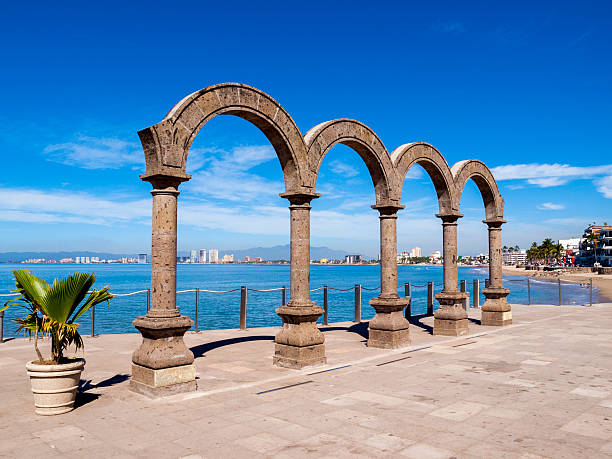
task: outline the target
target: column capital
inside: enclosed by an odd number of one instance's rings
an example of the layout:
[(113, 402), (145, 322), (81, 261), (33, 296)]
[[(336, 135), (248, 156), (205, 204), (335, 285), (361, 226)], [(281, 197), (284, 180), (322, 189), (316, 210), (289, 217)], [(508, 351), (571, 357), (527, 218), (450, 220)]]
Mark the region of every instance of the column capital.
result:
[(178, 190), (180, 184), (191, 179), (191, 175), (185, 173), (179, 172), (171, 174), (156, 173), (150, 174), (144, 174), (140, 175), (140, 179), (148, 182), (152, 184), (154, 190), (162, 190), (170, 188), (174, 188)]
[(489, 229), (490, 230), (501, 229), (501, 225), (507, 222), (507, 221), (502, 218), (495, 218), (491, 219), (483, 220), (483, 223), (487, 224)]
[(378, 204), (370, 206), (371, 208), (378, 211), (380, 218), (397, 218), (397, 212), (400, 210), (405, 208), (405, 206), (398, 204)]
[(310, 207), (309, 205), (312, 200), (317, 198), (321, 196), (321, 194), (316, 192), (308, 191), (292, 191), (290, 192), (280, 193), (279, 196), (289, 200), (291, 206), (306, 206)]
[(464, 217), (462, 216), (464, 215), (457, 212), (456, 213), (436, 214), (436, 218), (437, 217), (443, 220), (443, 224), (456, 224), (458, 219)]

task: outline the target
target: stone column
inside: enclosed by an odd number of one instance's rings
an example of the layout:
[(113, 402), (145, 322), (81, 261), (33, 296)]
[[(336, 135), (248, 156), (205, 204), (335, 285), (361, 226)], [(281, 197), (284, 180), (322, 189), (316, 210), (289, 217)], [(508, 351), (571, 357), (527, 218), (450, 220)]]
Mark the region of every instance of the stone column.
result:
[(512, 324), (512, 316), (511, 307), (506, 298), (511, 291), (504, 287), (502, 281), (502, 258), (501, 225), (506, 222), (502, 219), (495, 219), (482, 221), (488, 225), (489, 243), (489, 287), (482, 289), (486, 299), (482, 307), (481, 325), (502, 326)]
[(153, 185), (152, 233), (151, 280), (151, 304), (146, 316), (137, 317), (132, 324), (142, 333), (143, 340), (140, 346), (132, 355), (132, 376), (130, 388), (135, 391), (151, 397), (167, 395), (196, 389), (194, 356), (184, 343), (183, 335), (194, 323), (189, 317), (181, 315), (176, 305), (177, 202), (179, 184), (189, 178), (157, 175), (140, 177)]
[(290, 285), (290, 300), (287, 305), (280, 306), (275, 312), (283, 319), (283, 326), (275, 338), (275, 352), (273, 363), (279, 366), (297, 369), (326, 363), (324, 340), (324, 336), (318, 328), (316, 322), (323, 312), (322, 308), (310, 300), (310, 201), (321, 195), (313, 193), (284, 193), (279, 196), (286, 198), (290, 201), (290, 230), (291, 234), (290, 249), (291, 274)]
[(443, 240), (444, 288), (442, 292), (434, 295), (440, 304), (439, 308), (434, 314), (434, 334), (439, 335), (458, 336), (468, 334), (468, 328), (467, 311), (462, 307), (463, 301), (468, 295), (458, 290), (457, 248), (457, 220), (463, 216), (458, 214), (442, 214), (436, 215), (443, 220)]
[(410, 344), (409, 323), (404, 316), (403, 311), (410, 299), (400, 297), (397, 292), (397, 236), (396, 231), (397, 211), (404, 206), (371, 206), (380, 212), (380, 258), (381, 280), (381, 293), (377, 298), (373, 298), (369, 303), (376, 311), (376, 315), (369, 323), (369, 333), (368, 346), (379, 348), (398, 348)]

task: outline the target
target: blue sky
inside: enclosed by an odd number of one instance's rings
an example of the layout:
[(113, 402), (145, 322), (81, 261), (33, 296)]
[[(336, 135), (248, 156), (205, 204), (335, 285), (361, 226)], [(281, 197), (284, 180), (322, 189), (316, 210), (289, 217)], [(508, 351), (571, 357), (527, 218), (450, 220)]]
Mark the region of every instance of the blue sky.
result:
[[(136, 131), (160, 121), (170, 108), (186, 95), (209, 85), (229, 81), (247, 83), (267, 92), (287, 109), (303, 133), (320, 122), (341, 117), (355, 118), (372, 127), (390, 151), (405, 142), (430, 141), (451, 163), (469, 158), (482, 159), (493, 169), (506, 202), (504, 243), (524, 246), (549, 236), (555, 239), (579, 235), (588, 222), (612, 222), (612, 58), (612, 2), (506, 2), (436, 2), (434, 7), (418, 2), (326, 2), (136, 3), (118, 2), (3, 5), (1, 34), (4, 69), (1, 73), (0, 143), (3, 161), (0, 187), (0, 250), (96, 250), (139, 253), (150, 249), (150, 185), (137, 179), (145, 166)], [(254, 126), (234, 117), (217, 117), (201, 130), (193, 145), (189, 167), (194, 179), (181, 186), (179, 248), (244, 248), (288, 243), (288, 209), (277, 193), (283, 190), (280, 166), (265, 137)], [(371, 181), (358, 155), (339, 145), (326, 156), (317, 185), (323, 196), (312, 204), (312, 244), (371, 255), (378, 253), (378, 223)], [(418, 245), (428, 253), (442, 246), (433, 185), (418, 167), (406, 179), (402, 200), (406, 207), (398, 222), (398, 250)], [(469, 254), (488, 250), (483, 207), (476, 188), (470, 181), (463, 197), (458, 252)]]

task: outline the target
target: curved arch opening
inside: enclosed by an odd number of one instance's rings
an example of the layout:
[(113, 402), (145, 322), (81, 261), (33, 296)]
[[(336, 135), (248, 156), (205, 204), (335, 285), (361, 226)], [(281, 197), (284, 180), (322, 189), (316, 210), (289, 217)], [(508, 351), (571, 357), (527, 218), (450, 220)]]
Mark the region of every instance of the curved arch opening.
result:
[[(367, 302), (379, 294), (380, 278), (380, 268), (376, 261), (379, 255), (379, 228), (378, 213), (370, 207), (376, 203), (376, 193), (373, 187), (370, 170), (357, 151), (350, 146), (338, 143), (333, 145), (322, 159), (317, 177), (317, 190), (322, 196), (312, 201), (311, 222), (311, 257), (313, 261), (311, 268), (311, 281), (312, 289), (327, 285), (334, 288), (351, 289), (344, 292), (329, 289), (329, 323), (351, 321), (354, 317), (354, 285), (358, 284), (362, 285), (361, 298), (361, 320), (370, 320), (376, 312)], [(312, 293), (312, 299), (323, 307), (323, 290)], [(362, 263), (345, 263), (348, 255), (361, 255)]]

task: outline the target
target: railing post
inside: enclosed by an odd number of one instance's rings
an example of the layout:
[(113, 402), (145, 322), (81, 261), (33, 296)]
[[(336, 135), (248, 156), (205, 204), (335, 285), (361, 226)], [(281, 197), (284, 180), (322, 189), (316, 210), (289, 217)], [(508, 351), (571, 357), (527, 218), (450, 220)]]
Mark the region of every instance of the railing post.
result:
[(474, 278), (473, 283), (473, 290), (472, 295), (473, 293), (473, 299), (472, 303), (474, 308), (479, 308), (479, 297), (480, 293), (479, 284), (479, 280)]
[(411, 316), (411, 287), (410, 283), (405, 283), (404, 286), (404, 290), (405, 298), (409, 299), (408, 300), (408, 303), (405, 309), (405, 316), (408, 320)]
[(240, 310), (240, 329), (242, 330), (246, 330), (246, 326), (247, 304), (247, 289), (246, 285), (241, 287)]
[(355, 307), (354, 322), (356, 323), (360, 323), (361, 321), (361, 285), (357, 284), (356, 284), (354, 288), (355, 290)]
[(593, 302), (593, 285), (592, 278), (590, 278), (590, 306), (592, 306)]
[(151, 294), (150, 289), (151, 288), (147, 289), (147, 313), (150, 309), (150, 304)]
[(530, 286), (530, 278), (528, 277), (527, 281), (528, 299), (528, 305), (532, 304), (531, 303)]
[[(466, 280), (461, 280), (460, 283), (460, 291), (464, 293), (467, 293), (467, 285)], [(463, 300), (463, 306), (466, 311), (470, 310), (469, 309), (469, 298), (467, 295)]]
[(196, 288), (195, 297), (195, 332), (199, 334), (199, 288)]
[(287, 304), (286, 299), (286, 293), (287, 291), (286, 286), (283, 286), (282, 289), (282, 305), (285, 306)]
[(559, 306), (563, 305), (562, 304), (562, 291), (561, 280), (559, 277), (558, 281), (559, 299)]
[(4, 317), (5, 311), (1, 311), (0, 314), (0, 343), (3, 343), (4, 341), (3, 331), (4, 327)]
[(434, 293), (433, 282), (428, 282), (427, 285), (427, 316), (432, 316), (433, 314), (433, 305)]
[(328, 287), (326, 284), (323, 289), (323, 296), (324, 308), (323, 325), (328, 325), (328, 314), (329, 310), (328, 297)]
[(91, 337), (93, 338), (95, 335), (94, 329), (95, 319), (95, 305), (91, 307)]

